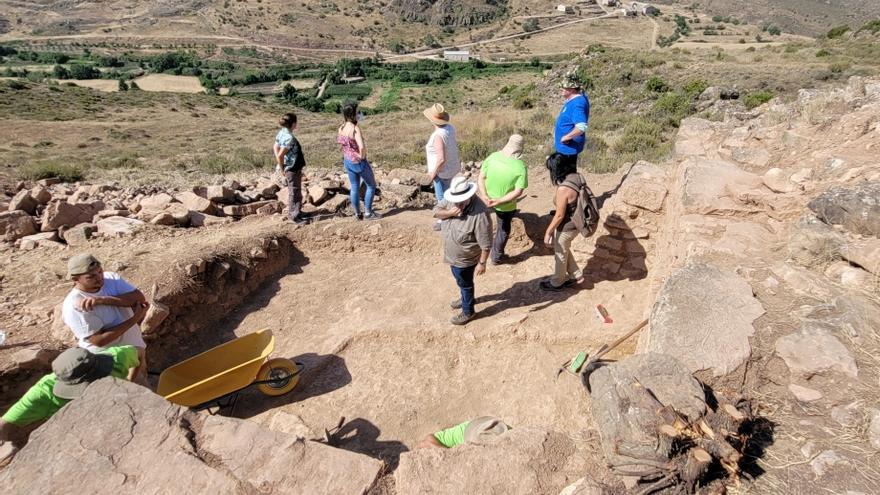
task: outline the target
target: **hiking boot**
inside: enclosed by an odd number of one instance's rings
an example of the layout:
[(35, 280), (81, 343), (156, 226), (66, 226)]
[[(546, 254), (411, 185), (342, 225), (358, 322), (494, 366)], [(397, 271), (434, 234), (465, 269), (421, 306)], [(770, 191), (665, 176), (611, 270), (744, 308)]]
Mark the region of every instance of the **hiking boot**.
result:
[(363, 217), (364, 220), (378, 220), (382, 218), (382, 217), (383, 216), (376, 212), (367, 212)]
[(567, 286), (564, 284), (558, 287), (554, 286), (548, 279), (547, 281), (543, 281), (539, 283), (539, 288), (545, 291), (557, 292), (562, 290)]
[(461, 312), (451, 318), (450, 321), (453, 325), (464, 325), (475, 317), (475, 313), (468, 314)]
[(462, 302), (460, 298), (454, 300), (450, 302), (450, 307), (455, 310), (457, 309), (461, 309), (462, 307)]
[(495, 258), (490, 259), (491, 264), (496, 266), (499, 265), (507, 263), (509, 259), (509, 255), (503, 254)]
[(364, 217), (361, 213), (357, 212), (353, 215), (356, 220), (362, 220)]

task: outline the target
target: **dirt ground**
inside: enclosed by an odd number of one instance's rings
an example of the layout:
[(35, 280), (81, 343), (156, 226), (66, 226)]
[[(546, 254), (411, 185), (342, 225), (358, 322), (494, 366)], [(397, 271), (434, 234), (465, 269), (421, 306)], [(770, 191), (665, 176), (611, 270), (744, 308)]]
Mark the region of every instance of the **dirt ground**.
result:
[[(449, 302), (459, 296), (448, 266), (442, 262), (440, 235), (432, 230), (429, 210), (385, 211), (385, 218), (374, 223), (338, 217), (301, 228), (283, 225), (279, 216), (256, 218), (219, 229), (178, 230), (154, 227), (132, 238), (106, 240), (89, 249), (144, 291), (158, 279), (156, 274), (187, 256), (220, 250), (248, 237), (274, 229), (289, 234), (300, 253), (287, 268), (246, 299), (210, 334), (220, 341), (268, 327), (276, 336), (275, 357), (290, 357), (307, 365), (302, 382), (293, 393), (274, 399), (250, 391), (242, 396), (233, 414), (270, 425), (279, 412), (295, 415), (317, 436), (344, 416), (362, 426), (340, 446), (386, 459), (394, 466), (400, 453), (413, 446), (424, 435), (480, 415), (497, 414), (513, 425), (536, 425), (578, 436), (589, 435), (589, 401), (578, 382), (566, 375), (554, 380), (557, 367), (578, 351), (593, 349), (625, 332), (646, 315), (650, 301), (647, 280), (591, 281), (579, 290), (546, 293), (537, 284), (552, 273), (552, 251), (535, 244), (547, 223), (552, 189), (543, 170), (532, 169), (530, 189), (520, 208), (529, 228), (516, 228), (507, 250), (514, 262), (491, 267), (476, 282), (478, 318), (462, 328), (451, 325)], [(10, 348), (0, 350), (0, 358), (7, 359), (19, 346), (48, 340), (51, 308), (63, 299), (71, 284), (62, 278), (65, 262), (75, 251), (39, 251), (7, 251), (1, 254), (5, 267), (0, 293), (5, 309), (0, 325), (8, 330)], [(617, 176), (590, 177), (596, 192), (614, 188)], [(601, 302), (614, 317), (614, 324), (600, 324), (594, 310)], [(375, 242), (354, 241), (355, 236), (367, 233)], [(634, 341), (622, 347), (617, 356), (631, 352)], [(4, 389), (5, 404), (14, 399), (13, 390)], [(589, 255), (578, 251), (577, 259), (583, 267)], [(579, 238), (574, 247), (581, 252), (586, 242)]]

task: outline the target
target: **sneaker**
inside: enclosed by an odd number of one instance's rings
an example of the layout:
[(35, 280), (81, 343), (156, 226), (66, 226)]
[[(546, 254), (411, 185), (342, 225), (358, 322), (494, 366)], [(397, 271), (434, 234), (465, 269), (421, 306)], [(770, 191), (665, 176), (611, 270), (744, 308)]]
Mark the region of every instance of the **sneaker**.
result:
[(435, 222), (432, 228), (433, 228), (434, 231), (441, 231), (441, 223), (439, 222)]
[(454, 300), (450, 302), (450, 307), (455, 310), (457, 309), (461, 309), (462, 307), (462, 303), (460, 298)]
[(475, 317), (475, 313), (468, 314), (461, 312), (451, 318), (450, 321), (453, 325), (464, 325)]
[(364, 220), (378, 220), (382, 218), (382, 215), (376, 212), (367, 212), (363, 217)]
[(364, 217), (361, 213), (357, 212), (353, 215), (356, 220), (362, 220)]
[(547, 281), (543, 281), (539, 283), (540, 290), (556, 292), (563, 290), (564, 287), (565, 289), (565, 285), (557, 287), (552, 284), (548, 279)]
[(299, 225), (308, 225), (311, 221), (310, 219), (301, 215), (289, 220), (293, 223)]

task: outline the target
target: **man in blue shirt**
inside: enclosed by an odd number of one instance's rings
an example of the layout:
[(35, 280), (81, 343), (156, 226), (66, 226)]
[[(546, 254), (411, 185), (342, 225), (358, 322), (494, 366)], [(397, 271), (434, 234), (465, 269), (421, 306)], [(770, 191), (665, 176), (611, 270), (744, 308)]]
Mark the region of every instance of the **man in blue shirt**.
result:
[(566, 164), (576, 164), (578, 154), (583, 150), (585, 143), (590, 110), (590, 104), (586, 95), (582, 90), (582, 84), (576, 72), (572, 71), (565, 74), (560, 85), (565, 102), (555, 124), (554, 135), (555, 151), (560, 155), (557, 159)]

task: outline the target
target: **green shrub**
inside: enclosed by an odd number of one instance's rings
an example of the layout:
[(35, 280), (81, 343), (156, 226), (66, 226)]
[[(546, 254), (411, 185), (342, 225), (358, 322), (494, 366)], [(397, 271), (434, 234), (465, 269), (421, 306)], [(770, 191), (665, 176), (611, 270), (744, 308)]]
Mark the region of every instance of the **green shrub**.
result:
[(707, 81), (700, 79), (689, 80), (682, 88), (682, 90), (693, 98), (694, 98), (702, 94), (709, 85)]
[(92, 162), (92, 166), (102, 169), (129, 169), (140, 168), (141, 164), (136, 153), (122, 153), (124, 154), (114, 157), (105, 157)]
[(688, 116), (692, 110), (692, 100), (690, 96), (684, 93), (674, 92), (668, 92), (658, 98), (653, 104), (652, 111), (657, 120), (668, 126), (677, 127), (682, 119)]
[(212, 154), (205, 157), (198, 158), (194, 162), (195, 167), (208, 173), (219, 174), (224, 174), (241, 171), (264, 170), (271, 170), (273, 162), (271, 154), (263, 151), (259, 151), (249, 148), (238, 148), (230, 155), (222, 155)]
[(638, 117), (629, 122), (624, 128), (623, 132), (618, 140), (613, 145), (612, 150), (617, 153), (622, 154), (630, 153), (646, 155), (652, 153), (661, 144), (662, 131), (662, 127), (657, 123)]
[(651, 76), (646, 82), (645, 86), (647, 90), (652, 92), (659, 93), (667, 92), (670, 89), (667, 83), (657, 76)]
[(782, 32), (780, 27), (773, 25), (767, 28), (767, 32), (771, 35), (775, 36), (779, 36)]
[(743, 102), (748, 109), (753, 109), (771, 100), (774, 95), (772, 91), (766, 90), (759, 90), (747, 94), (743, 100)]
[(69, 71), (71, 79), (77, 79), (81, 80), (90, 79), (95, 79), (100, 78), (100, 71), (95, 68), (94, 66), (85, 64), (71, 64)]
[(49, 178), (57, 178), (65, 182), (74, 182), (84, 179), (84, 174), (81, 168), (75, 164), (56, 162), (58, 161), (39, 161), (28, 163), (19, 167), (18, 172), (21, 178), (31, 180), (37, 180)]
[(828, 50), (823, 48), (823, 49), (818, 50), (815, 55), (817, 57), (827, 57), (832, 55), (832, 53)]
[(825, 34), (828, 39), (834, 39), (839, 38), (849, 31), (851, 27), (844, 25), (840, 25), (842, 26), (837, 26), (831, 29)]
[(858, 32), (864, 31), (868, 31), (874, 34), (880, 32), (880, 18), (867, 23), (860, 28)]

